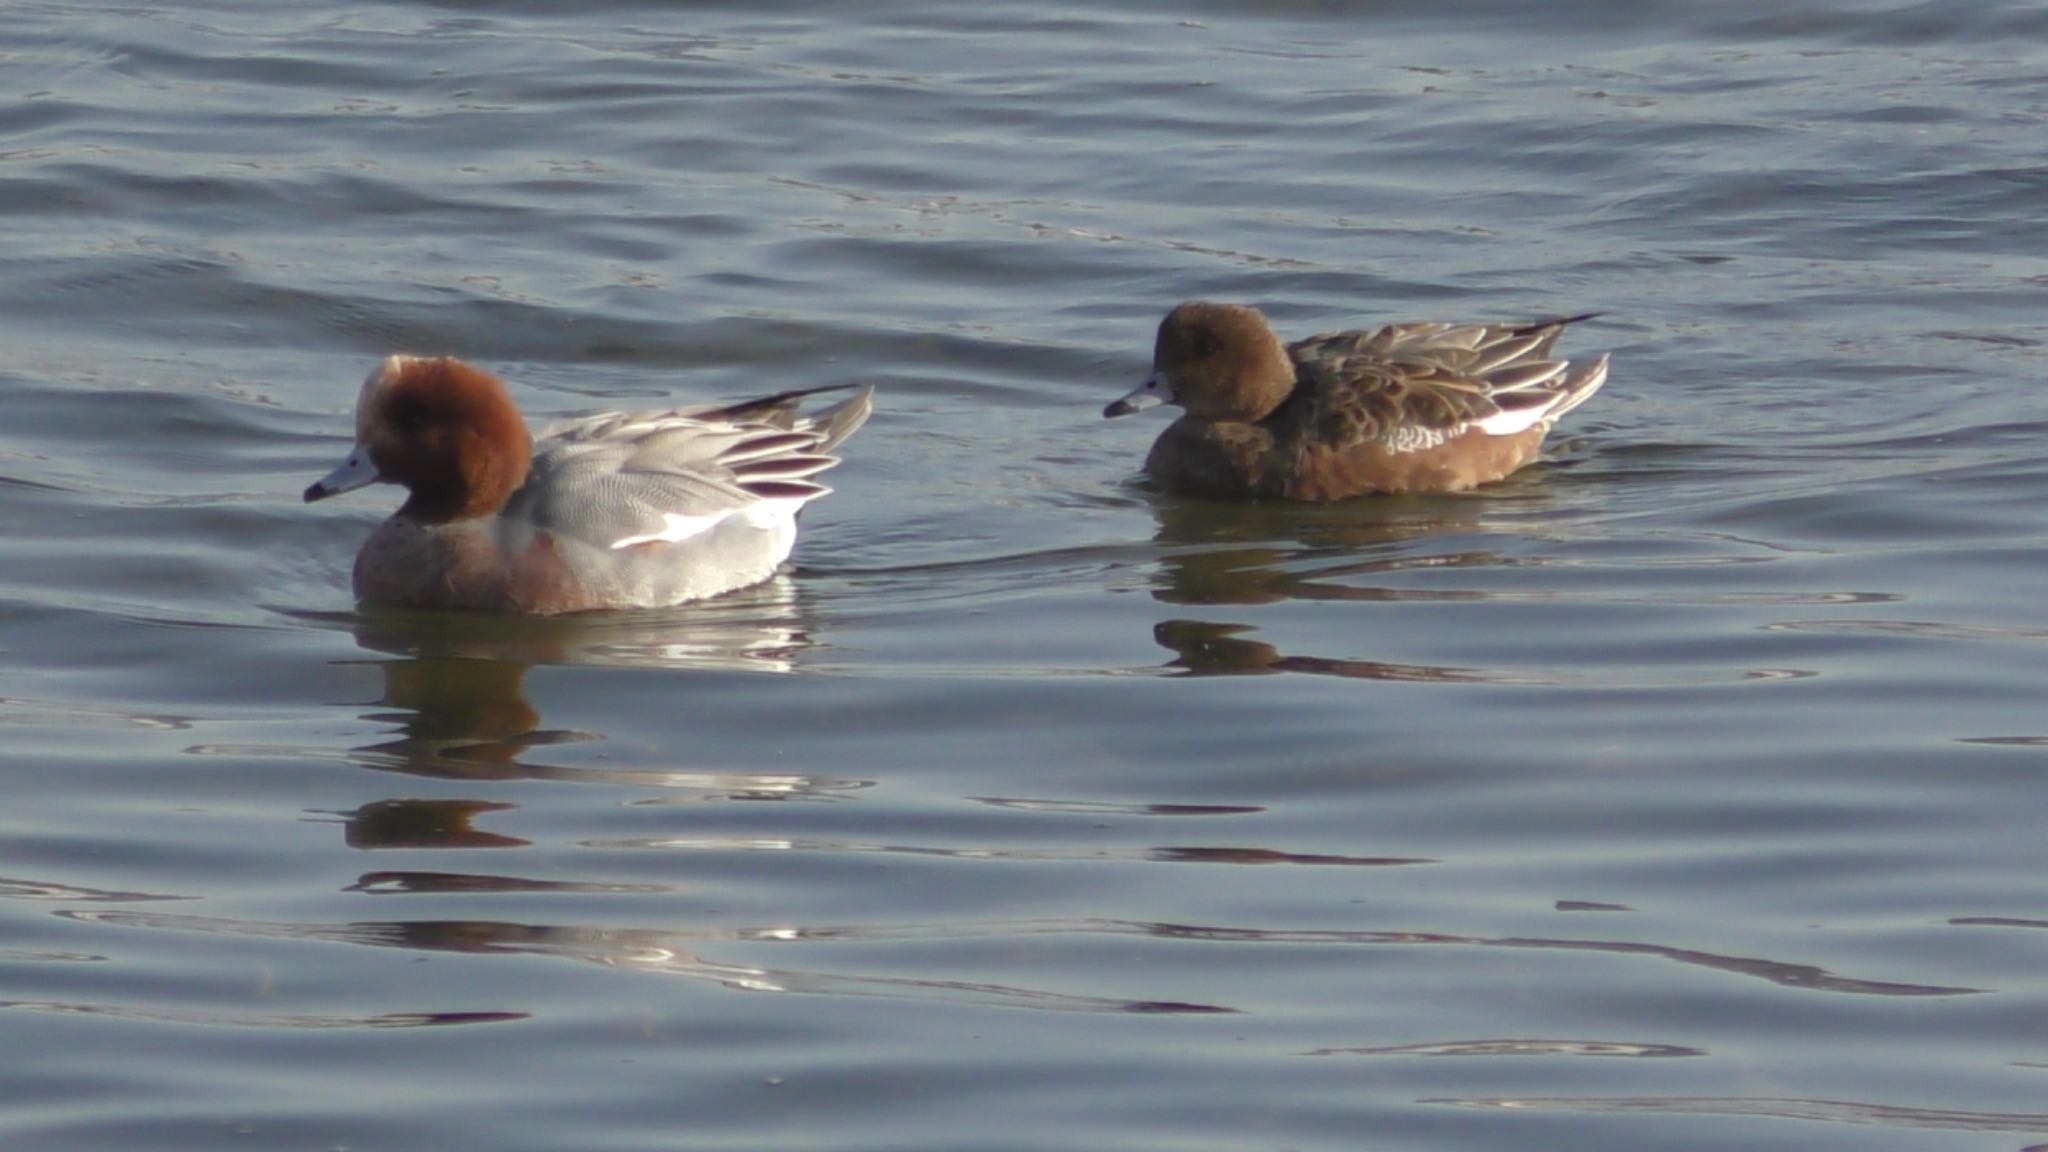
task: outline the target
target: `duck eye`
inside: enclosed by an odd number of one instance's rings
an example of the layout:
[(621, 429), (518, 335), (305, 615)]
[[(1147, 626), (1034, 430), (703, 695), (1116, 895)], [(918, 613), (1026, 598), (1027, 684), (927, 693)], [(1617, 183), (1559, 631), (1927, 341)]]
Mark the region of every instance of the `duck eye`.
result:
[(419, 404), (401, 404), (393, 407), (389, 414), (390, 422), (401, 431), (416, 432), (427, 424), (427, 414)]

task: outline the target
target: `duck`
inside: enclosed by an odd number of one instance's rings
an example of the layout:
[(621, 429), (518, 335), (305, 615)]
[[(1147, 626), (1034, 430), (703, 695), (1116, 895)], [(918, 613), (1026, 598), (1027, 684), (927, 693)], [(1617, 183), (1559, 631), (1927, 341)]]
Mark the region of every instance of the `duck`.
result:
[(1104, 417), (1119, 417), (1167, 403), (1185, 410), (1153, 443), (1143, 470), (1168, 491), (1197, 497), (1325, 502), (1369, 494), (1461, 492), (1502, 479), (1534, 460), (1551, 427), (1598, 391), (1608, 375), (1608, 353), (1581, 364), (1550, 356), (1562, 330), (1599, 313), (1512, 324), (1399, 323), (1326, 333), (1284, 344), (1258, 308), (1199, 300), (1174, 306), (1158, 326), (1151, 371), (1135, 389), (1105, 407)]
[[(353, 593), (362, 608), (439, 609), (541, 616), (609, 609), (673, 607), (762, 582), (774, 576), (795, 547), (798, 513), (831, 490), (814, 478), (840, 462), (834, 453), (871, 415), (873, 387), (843, 384), (789, 391), (731, 404), (592, 414), (553, 425), (534, 437), (499, 377), (459, 359), (398, 354), (385, 358), (366, 377), (356, 402), (354, 446), (342, 463), (303, 492), (308, 504), (383, 482), (408, 489), (403, 504), (369, 534), (353, 565)], [(809, 416), (798, 413), (806, 396), (848, 390), (850, 396)]]

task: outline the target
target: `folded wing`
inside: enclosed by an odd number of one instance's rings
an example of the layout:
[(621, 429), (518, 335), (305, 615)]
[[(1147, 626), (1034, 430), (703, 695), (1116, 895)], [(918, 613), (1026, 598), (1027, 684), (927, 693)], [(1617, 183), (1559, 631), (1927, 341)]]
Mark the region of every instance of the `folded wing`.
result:
[(1375, 329), (1317, 335), (1290, 346), (1300, 382), (1296, 398), (1311, 406), (1302, 421), (1311, 434), (1340, 445), (1377, 441), (1393, 452), (1422, 452), (1475, 429), (1494, 435), (1509, 435), (1550, 423), (1591, 396), (1606, 379), (1607, 357), (1575, 369), (1570, 361), (1550, 358), (1550, 351), (1563, 327), (1586, 315), (1522, 325), (1397, 324)]
[(605, 415), (555, 425), (538, 441), (528, 481), (514, 497), (511, 507), (540, 528), (604, 548), (621, 549), (644, 543), (681, 541), (708, 531), (731, 516), (790, 517), (804, 504), (831, 491), (812, 477), (840, 463), (831, 450), (862, 425), (872, 409), (872, 388), (862, 388), (845, 400), (806, 418), (796, 411), (802, 398), (827, 388), (790, 392), (733, 405)]

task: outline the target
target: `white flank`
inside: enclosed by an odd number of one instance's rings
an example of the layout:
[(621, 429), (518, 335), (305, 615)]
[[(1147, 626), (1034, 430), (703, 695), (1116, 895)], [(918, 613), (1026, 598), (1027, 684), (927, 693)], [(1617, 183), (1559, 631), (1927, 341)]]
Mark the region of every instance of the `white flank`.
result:
[(742, 517), (751, 526), (763, 529), (776, 529), (793, 525), (798, 512), (812, 497), (803, 498), (764, 499), (750, 505), (742, 511)]

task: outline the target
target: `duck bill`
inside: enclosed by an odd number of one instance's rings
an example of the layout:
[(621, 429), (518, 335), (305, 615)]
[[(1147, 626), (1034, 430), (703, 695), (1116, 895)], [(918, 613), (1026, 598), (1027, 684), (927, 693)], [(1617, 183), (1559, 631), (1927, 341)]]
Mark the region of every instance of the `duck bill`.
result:
[(1138, 387), (1105, 407), (1103, 414), (1105, 418), (1121, 417), (1161, 405), (1167, 401), (1166, 387), (1159, 373), (1153, 372)]
[(380, 480), (381, 474), (364, 447), (359, 444), (354, 447), (344, 462), (305, 490), (304, 501), (310, 503), (365, 487)]

